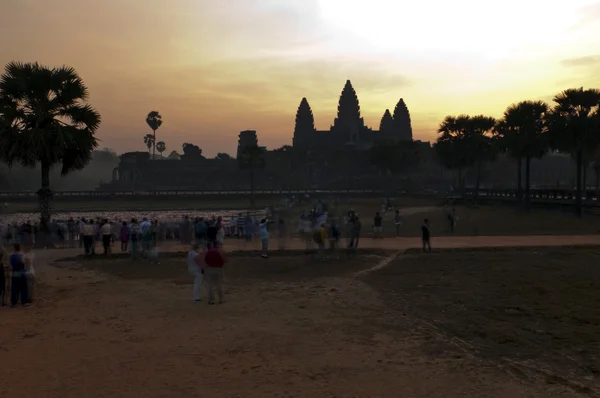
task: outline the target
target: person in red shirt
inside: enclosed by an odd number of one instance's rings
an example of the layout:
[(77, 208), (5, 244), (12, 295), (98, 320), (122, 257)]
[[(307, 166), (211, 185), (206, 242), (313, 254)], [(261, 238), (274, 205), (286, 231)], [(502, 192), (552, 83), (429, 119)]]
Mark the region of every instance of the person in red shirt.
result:
[(224, 266), (226, 262), (226, 259), (220, 248), (214, 247), (207, 251), (204, 257), (205, 275), (204, 273), (207, 282), (208, 298), (209, 299), (208, 303), (211, 305), (215, 303), (214, 290), (216, 289), (220, 305), (224, 302), (223, 282), (224, 276)]

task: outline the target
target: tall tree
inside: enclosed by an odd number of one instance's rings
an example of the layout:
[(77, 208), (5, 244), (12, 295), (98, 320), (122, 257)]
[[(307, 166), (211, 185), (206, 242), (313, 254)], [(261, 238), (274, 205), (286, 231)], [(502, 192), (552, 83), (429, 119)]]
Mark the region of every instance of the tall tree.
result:
[[(524, 101), (517, 104), (513, 104), (506, 109), (502, 120), (497, 123), (494, 131), (497, 137), (500, 148), (504, 150), (511, 156), (517, 160), (519, 165), (519, 173), (521, 172), (521, 162), (524, 161), (525, 165), (525, 207), (529, 211), (530, 203), (530, 174), (531, 160), (534, 158), (540, 158), (548, 151), (548, 141), (546, 117), (549, 109), (547, 104), (541, 101)], [(519, 174), (519, 188), (521, 175)]]
[(20, 164), (27, 167), (35, 167), (39, 162), (41, 171), (41, 188), (38, 192), (41, 211), (41, 224), (46, 227), (52, 213), (50, 205), (52, 194), (49, 178), (51, 168), (56, 165), (61, 165), (61, 174), (66, 175), (73, 171), (82, 169), (90, 162), (94, 149), (99, 145), (94, 135), (101, 122), (100, 114), (87, 103), (88, 90), (83, 81), (73, 68), (65, 66), (52, 68), (35, 63), (26, 63), (12, 62), (6, 65), (5, 70), (0, 79), (0, 159), (9, 165)]
[(238, 165), (240, 169), (249, 171), (250, 182), (251, 198), (250, 206), (253, 210), (255, 207), (255, 172), (265, 168), (265, 149), (256, 145), (250, 145), (252, 146), (247, 146), (242, 149), (238, 157)]
[(591, 153), (600, 146), (600, 90), (579, 88), (577, 89), (568, 89), (558, 94), (553, 98), (556, 104), (548, 116), (549, 136), (551, 146), (555, 149), (575, 154), (576, 166), (576, 196), (575, 211), (578, 216), (582, 216), (582, 184), (584, 157), (585, 153)]
[(199, 146), (189, 143), (183, 143), (182, 146), (183, 154), (188, 157), (191, 158), (202, 158), (202, 150)]
[(162, 159), (162, 153), (166, 151), (166, 145), (164, 141), (159, 141), (156, 145), (156, 149), (159, 153)]
[(147, 115), (146, 120), (147, 125), (153, 130), (153, 139), (152, 143), (154, 148), (152, 154), (152, 159), (154, 159), (155, 158), (156, 146), (155, 147), (156, 139), (156, 130), (158, 130), (162, 124), (163, 123), (162, 118), (158, 111), (152, 111)]
[(232, 160), (233, 158), (232, 156), (226, 153), (218, 153), (215, 157), (216, 160)]
[(144, 137), (144, 144), (147, 146), (149, 154), (151, 153), (151, 149), (153, 148), (154, 144), (154, 136), (151, 134), (146, 134)]

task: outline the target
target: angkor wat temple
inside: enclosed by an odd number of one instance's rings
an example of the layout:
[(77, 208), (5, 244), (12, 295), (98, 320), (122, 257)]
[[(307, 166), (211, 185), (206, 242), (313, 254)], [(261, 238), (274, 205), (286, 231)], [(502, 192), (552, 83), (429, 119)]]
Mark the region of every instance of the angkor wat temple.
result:
[(412, 129), (409, 111), (402, 97), (394, 108), (393, 116), (387, 108), (382, 117), (378, 132), (366, 126), (360, 112), (359, 100), (350, 80), (347, 80), (340, 96), (337, 116), (329, 130), (316, 130), (313, 112), (306, 98), (302, 99), (297, 111), (293, 139), (293, 148), (306, 149), (353, 147), (360, 149), (368, 149), (375, 141), (388, 139), (397, 140), (412, 140)]

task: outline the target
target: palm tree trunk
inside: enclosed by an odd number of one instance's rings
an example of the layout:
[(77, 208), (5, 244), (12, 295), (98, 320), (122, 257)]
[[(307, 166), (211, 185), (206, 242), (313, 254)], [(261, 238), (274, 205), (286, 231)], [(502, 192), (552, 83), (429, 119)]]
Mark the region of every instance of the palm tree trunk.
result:
[(153, 161), (155, 157), (156, 145), (156, 130), (153, 130), (153, 140), (152, 147), (153, 145), (152, 152), (152, 159)]
[(46, 162), (41, 162), (41, 188), (38, 192), (39, 199), (40, 205), (40, 214), (41, 218), (40, 223), (45, 230), (50, 220), (51, 212), (51, 207), (50, 203), (52, 195), (50, 188), (49, 176), (50, 170), (50, 165)]
[(521, 201), (522, 199), (522, 158), (518, 158), (517, 161), (518, 170), (517, 183), (517, 200)]
[(582, 217), (582, 183), (583, 161), (583, 152), (582, 148), (578, 148), (576, 156), (576, 192), (575, 209), (575, 213), (578, 217)]
[(525, 160), (525, 207), (526, 211), (530, 211), (530, 171), (531, 157), (527, 156)]

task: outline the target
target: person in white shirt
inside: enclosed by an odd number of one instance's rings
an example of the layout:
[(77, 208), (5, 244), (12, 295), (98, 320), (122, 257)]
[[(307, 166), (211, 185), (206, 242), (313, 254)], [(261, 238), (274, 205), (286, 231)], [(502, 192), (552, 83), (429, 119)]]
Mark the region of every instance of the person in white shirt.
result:
[(112, 227), (108, 221), (109, 220), (105, 219), (103, 224), (100, 229), (104, 251), (104, 255), (109, 255), (111, 251), (112, 231)]
[(187, 260), (188, 264), (188, 270), (194, 278), (193, 295), (193, 301), (197, 302), (200, 301), (200, 295), (203, 278), (202, 259), (200, 245), (196, 243), (188, 254)]

